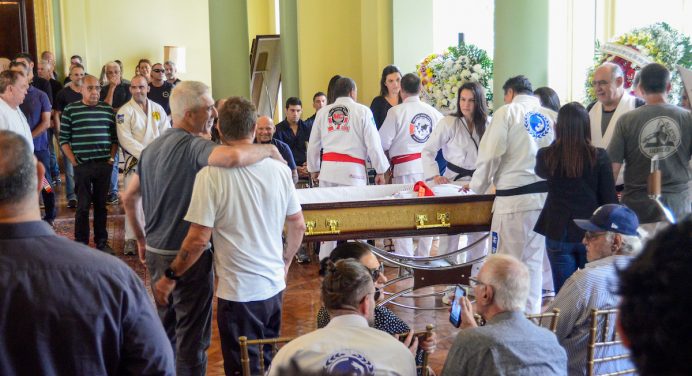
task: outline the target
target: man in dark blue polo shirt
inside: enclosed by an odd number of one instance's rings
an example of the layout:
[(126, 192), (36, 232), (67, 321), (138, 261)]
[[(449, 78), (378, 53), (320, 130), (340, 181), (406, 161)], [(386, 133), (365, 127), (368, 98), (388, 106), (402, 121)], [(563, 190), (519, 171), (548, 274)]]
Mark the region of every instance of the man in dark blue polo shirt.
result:
[(290, 147), (296, 164), (298, 173), (301, 178), (310, 178), (307, 171), (306, 158), (307, 143), (309, 140), (312, 127), (307, 125), (301, 120), (302, 110), (302, 103), (298, 97), (290, 97), (286, 102), (286, 119), (276, 125), (276, 131), (274, 138), (284, 142)]
[(35, 160), (28, 142), (18, 134), (8, 131), (0, 131), (0, 244), (0, 366), (0, 375), (110, 375), (121, 374), (144, 375), (174, 375), (174, 369), (172, 349), (142, 282), (129, 266), (115, 258), (93, 250), (56, 234), (48, 225), (42, 222), (36, 197), (38, 184), (44, 173), (44, 167)]
[(287, 161), (289, 169), (291, 170), (294, 183), (297, 183), (298, 179), (298, 174), (296, 170), (296, 164), (292, 152), (287, 144), (272, 137), (275, 131), (273, 120), (267, 116), (262, 116), (258, 118), (256, 125), (257, 125), (255, 143), (266, 144), (272, 144), (276, 146), (283, 158)]
[[(45, 176), (48, 182), (51, 182), (51, 175), (47, 168), (50, 166), (50, 155), (48, 147), (48, 136), (46, 131), (50, 128), (50, 122), (51, 106), (47, 94), (30, 85), (23, 102), (19, 106), (22, 112), (25, 116), (30, 127), (34, 145), (34, 154), (39, 161), (46, 167), (46, 172)], [(55, 195), (52, 188), (48, 187), (42, 190), (42, 196), (44, 204), (45, 212), (44, 220), (52, 226), (56, 215), (55, 202)], [(21, 62), (11, 62), (10, 69), (21, 73), (27, 76), (30, 68)]]
[(98, 249), (112, 254), (114, 250), (107, 244), (108, 236), (106, 225), (107, 217), (106, 202), (115, 153), (118, 147), (115, 123), (115, 115), (111, 106), (98, 100), (101, 88), (97, 79), (93, 76), (87, 75), (84, 79), (82, 87), (82, 101), (69, 104), (62, 113), (61, 122), (60, 144), (63, 151), (74, 167), (75, 188), (77, 196), (77, 209), (75, 215), (75, 240), (85, 244), (89, 244), (89, 210), (92, 203), (94, 207), (94, 241)]

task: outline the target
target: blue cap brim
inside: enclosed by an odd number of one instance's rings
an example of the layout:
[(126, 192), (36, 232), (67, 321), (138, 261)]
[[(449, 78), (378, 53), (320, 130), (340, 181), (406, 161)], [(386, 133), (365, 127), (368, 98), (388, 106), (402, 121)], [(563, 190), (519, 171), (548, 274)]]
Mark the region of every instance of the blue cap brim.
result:
[(580, 228), (586, 231), (595, 232), (599, 232), (610, 231), (607, 229), (605, 229), (598, 226), (592, 223), (590, 220), (586, 219), (573, 219), (574, 223)]

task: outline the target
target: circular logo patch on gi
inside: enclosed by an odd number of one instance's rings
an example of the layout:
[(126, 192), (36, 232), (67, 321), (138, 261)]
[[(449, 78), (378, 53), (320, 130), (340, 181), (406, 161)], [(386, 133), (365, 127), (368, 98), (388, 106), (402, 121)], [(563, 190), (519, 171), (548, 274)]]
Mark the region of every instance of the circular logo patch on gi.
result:
[(328, 131), (339, 130), (348, 130), (347, 125), (349, 121), (349, 111), (347, 107), (343, 106), (336, 106), (331, 108), (328, 114)]
[(430, 136), (432, 130), (433, 124), (431, 117), (428, 115), (423, 113), (419, 113), (414, 116), (409, 125), (409, 132), (413, 140), (419, 143), (423, 143), (427, 141)]
[(343, 350), (330, 355), (328, 358), (325, 365), (325, 369), (328, 374), (347, 375), (354, 375), (358, 376), (363, 375), (370, 375), (374, 374), (374, 365), (363, 355), (353, 350)]
[(524, 125), (526, 129), (533, 138), (539, 139), (545, 136), (550, 130), (550, 122), (548, 118), (544, 115), (540, 113), (536, 112), (528, 112), (524, 117)]
[(660, 159), (664, 159), (675, 153), (681, 142), (681, 132), (678, 124), (671, 118), (666, 116), (662, 116), (651, 119), (647, 122), (641, 130), (639, 136), (639, 147), (641, 152), (650, 159), (657, 155)]
[(168, 91), (163, 91), (162, 93), (162, 97), (167, 98), (170, 96), (170, 92)]

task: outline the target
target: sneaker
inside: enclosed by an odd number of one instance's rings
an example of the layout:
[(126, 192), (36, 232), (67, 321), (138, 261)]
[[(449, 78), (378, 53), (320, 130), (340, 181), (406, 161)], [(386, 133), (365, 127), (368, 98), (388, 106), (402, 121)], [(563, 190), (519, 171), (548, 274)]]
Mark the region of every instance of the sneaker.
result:
[(301, 246), (296, 254), (296, 260), (299, 264), (310, 263), (310, 257), (305, 247), (306, 246)]
[(119, 199), (117, 193), (112, 193), (114, 194), (110, 194), (107, 199), (107, 204), (110, 205), (118, 205), (119, 201)]
[(115, 255), (115, 251), (109, 246), (107, 242), (105, 242), (100, 244), (99, 245), (98, 243), (96, 248), (101, 251), (105, 253), (107, 253), (111, 255)]
[(125, 254), (123, 255), (135, 255), (137, 250), (137, 244), (135, 240), (133, 239), (129, 239), (125, 241), (124, 249), (123, 253)]
[(77, 204), (77, 200), (75, 199), (70, 199), (72, 200), (68, 200), (67, 207), (68, 208), (76, 208)]

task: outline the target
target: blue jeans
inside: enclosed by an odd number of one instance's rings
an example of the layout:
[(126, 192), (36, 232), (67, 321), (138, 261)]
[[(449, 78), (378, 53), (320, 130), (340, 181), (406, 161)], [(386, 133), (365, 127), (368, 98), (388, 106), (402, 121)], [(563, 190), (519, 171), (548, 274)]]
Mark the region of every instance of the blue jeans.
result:
[(119, 191), (118, 187), (119, 165), (119, 154), (117, 151), (114, 158), (113, 170), (112, 171), (109, 190), (108, 194), (111, 195), (117, 195)]
[(547, 254), (551, 265), (554, 286), (556, 295), (568, 278), (579, 268), (584, 268), (586, 261), (586, 248), (581, 242), (577, 243), (562, 241), (557, 241), (546, 237), (545, 241)]
[(65, 166), (65, 191), (67, 200), (76, 200), (77, 198), (75, 191), (74, 172), (74, 168), (73, 166), (63, 152), (63, 159)]
[(49, 165), (44, 166), (50, 173), (52, 177), (56, 180), (59, 178), (60, 174), (53, 142), (54, 133), (52, 128), (47, 130), (49, 143), (48, 146), (50, 155), (49, 160)]

